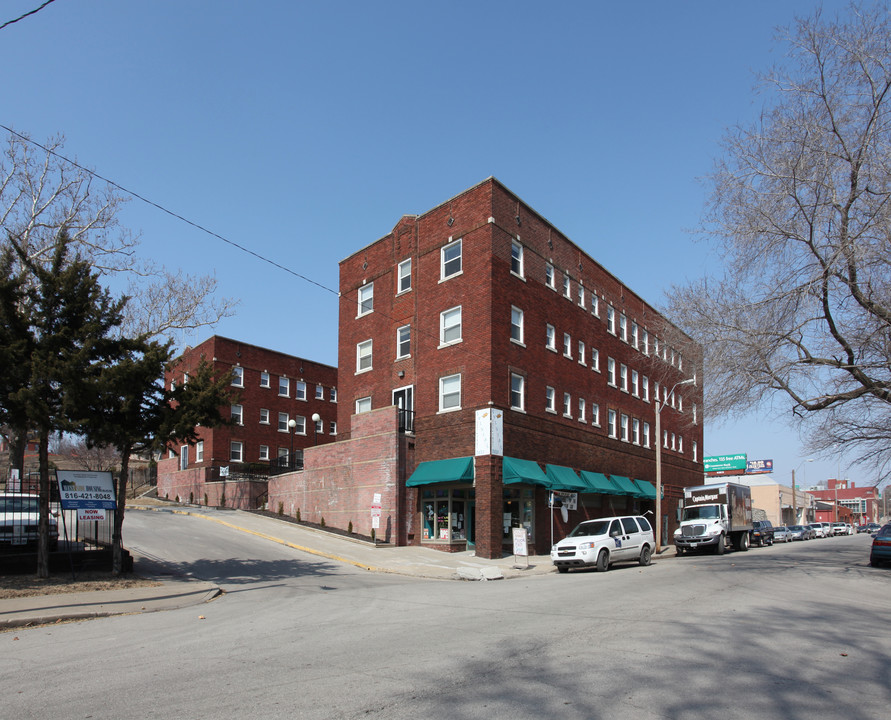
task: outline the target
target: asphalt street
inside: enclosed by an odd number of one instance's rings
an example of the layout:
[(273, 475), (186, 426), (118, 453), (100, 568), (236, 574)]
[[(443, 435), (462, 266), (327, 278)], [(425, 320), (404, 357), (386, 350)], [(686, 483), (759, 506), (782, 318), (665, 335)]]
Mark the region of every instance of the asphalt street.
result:
[(487, 583), (434, 580), (369, 572), (186, 515), (129, 514), (125, 531), (128, 546), (149, 558), (155, 569), (217, 582), (226, 593), (209, 604), (156, 613), (113, 617), (0, 634), (0, 677), (5, 688), (3, 718), (209, 718), (229, 714), (247, 718), (566, 718), (745, 718), (884, 717), (891, 702), (891, 636), (886, 611), (891, 571), (868, 567), (868, 536), (831, 538), (715, 557), (659, 558), (647, 569), (631, 565), (600, 573), (545, 574)]

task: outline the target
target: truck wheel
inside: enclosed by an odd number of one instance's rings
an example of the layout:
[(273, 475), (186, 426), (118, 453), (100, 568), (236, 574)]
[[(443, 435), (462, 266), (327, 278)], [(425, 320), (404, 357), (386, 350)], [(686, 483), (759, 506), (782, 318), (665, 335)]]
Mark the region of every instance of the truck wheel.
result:
[(675, 546), (676, 556), (683, 556), (685, 552), (685, 549), (679, 546)]
[(596, 563), (596, 570), (599, 572), (606, 572), (609, 568), (609, 555), (608, 550), (602, 549), (598, 555)]
[(725, 552), (725, 536), (722, 534), (719, 538), (715, 551), (717, 555), (723, 555)]
[(569, 568), (565, 566), (558, 566), (557, 568), (559, 573), (567, 573)]
[(649, 546), (645, 545), (642, 550), (639, 559), (639, 564), (642, 566), (649, 566), (651, 563), (651, 551)]
[(737, 545), (737, 549), (740, 551), (747, 551), (749, 548), (750, 539), (748, 533), (742, 533), (739, 537)]

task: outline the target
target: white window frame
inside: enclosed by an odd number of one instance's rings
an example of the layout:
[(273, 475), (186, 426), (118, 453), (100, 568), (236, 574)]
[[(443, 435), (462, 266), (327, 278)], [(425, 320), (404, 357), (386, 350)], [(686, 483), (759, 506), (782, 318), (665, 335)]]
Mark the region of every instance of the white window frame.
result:
[(279, 411), (278, 414), (278, 422), (277, 426), (278, 432), (282, 432), (287, 433), (290, 431), (289, 424), (290, 416), (289, 418), (289, 413)]
[(550, 386), (546, 386), (546, 400), (545, 411), (547, 412), (556, 414), (555, 395), (555, 389)]
[(580, 365), (586, 366), (585, 355), (585, 344), (583, 340), (579, 340), (577, 344), (578, 356), (578, 361)]
[(329, 434), (332, 435), (336, 435), (337, 433), (337, 422), (333, 420), (329, 422)]
[(199, 463), (204, 461), (204, 443), (203, 439), (196, 442), (195, 449), (195, 462)]
[(578, 304), (581, 308), (585, 309), (585, 290), (584, 286), (580, 282), (578, 286)]
[(320, 418), (314, 422), (314, 427), (315, 433), (319, 433), (324, 434), (324, 420)]
[(356, 344), (356, 375), (371, 371), (373, 368), (373, 339), (369, 339)]
[(412, 268), (412, 259), (408, 258), (398, 264), (397, 275), (397, 295), (410, 291), (412, 288), (411, 276)]
[(306, 420), (305, 416), (295, 415), (294, 418), (295, 422), (294, 433), (296, 435), (306, 435)]
[(546, 324), (546, 349), (556, 352), (556, 331), (554, 326), (550, 324)]
[(269, 461), (269, 445), (259, 445), (259, 460), (264, 461)]
[(563, 356), (572, 359), (572, 353), (571, 355), (572, 346), (572, 342), (570, 333), (564, 333), (563, 338)]
[[(440, 282), (463, 274), (463, 256), (462, 237), (448, 243), (441, 248), (441, 277)], [(457, 248), (457, 254), (452, 256), (447, 259), (445, 255), (453, 253)], [(447, 266), (451, 267), (447, 275)], [(453, 268), (457, 263), (457, 269)]]
[(620, 339), (627, 344), (628, 341), (628, 323), (627, 318), (624, 313), (620, 313), (619, 318)]
[(411, 356), (411, 326), (408, 324), (397, 328), (396, 351), (396, 360), (408, 358)]
[(372, 398), (369, 396), (367, 397), (360, 398), (355, 401), (355, 414), (359, 414), (364, 413), (371, 411), (372, 407)]
[(620, 364), (620, 374), (621, 388), (622, 392), (628, 393), (628, 367), (624, 364)]
[(244, 368), (240, 366), (232, 366), (232, 373), (231, 386), (243, 388), (244, 386)]
[(260, 387), (265, 388), (271, 388), (270, 379), (270, 373), (267, 371), (262, 371), (260, 374)]
[(697, 441), (692, 441), (692, 458), (694, 462), (698, 462), (698, 445)]
[(599, 359), (599, 350), (592, 346), (590, 350), (591, 352), (591, 366), (593, 371), (600, 372)]
[[(447, 309), (440, 313), (440, 348), (449, 346), (463, 342), (463, 331), (462, 322), (463, 310), (461, 305)], [(453, 332), (457, 327), (457, 337), (446, 341), (446, 332)], [(457, 316), (457, 323), (453, 320)]]
[(607, 331), (611, 334), (615, 336), (616, 334), (616, 325), (615, 308), (611, 305), (607, 305)]
[(244, 426), (244, 421), (243, 406), (240, 404), (230, 404), (230, 416), (232, 420), (234, 425)]
[(608, 357), (607, 368), (607, 384), (612, 387), (617, 387), (616, 380), (616, 361), (612, 357)]
[(571, 394), (567, 392), (564, 392), (563, 397), (563, 416), (567, 418), (573, 418), (571, 413), (572, 407)]
[(630, 442), (630, 437), (629, 416), (623, 412), (620, 419), (621, 437), (621, 442)]
[(260, 408), (260, 417), (259, 422), (260, 424), (269, 425), (270, 423), (270, 413), (269, 409), (265, 408)]
[[(459, 373), (439, 378), (439, 413), (456, 411), (461, 409), (462, 379), (462, 374)], [(454, 397), (457, 397), (457, 402), (450, 402), (446, 405), (446, 400)], [(455, 383), (457, 386), (457, 391), (452, 387)], [(448, 383), (449, 388), (445, 387)]]
[(337, 388), (332, 386), (329, 390), (329, 398), (330, 402), (335, 403), (337, 402)]
[(632, 444), (640, 446), (640, 420), (637, 418), (632, 418), (631, 439)]
[(180, 447), (179, 460), (179, 469), (182, 471), (187, 469), (189, 464), (189, 449), (188, 445), (183, 445)]
[(592, 425), (600, 428), (599, 404), (592, 401), (591, 405)]
[(591, 312), (594, 316), (599, 317), (599, 298), (595, 292), (593, 291), (590, 293), (591, 297)]
[(563, 277), (563, 296), (566, 298), (571, 300), (571, 282), (570, 275), (566, 272), (564, 272)]
[(516, 276), (522, 279), (525, 279), (524, 270), (524, 249), (522, 244), (516, 240), (511, 240), (511, 273)]
[(644, 355), (649, 356), (650, 352), (649, 351), (649, 334), (647, 330), (642, 330), (642, 351)]
[(586, 403), (585, 398), (579, 396), (578, 401), (578, 421), (584, 423), (586, 422)]
[(647, 376), (643, 376), (641, 381), (642, 385), (642, 391), (641, 395), (643, 400), (646, 402), (650, 402), (649, 391), (649, 379)]
[(510, 408), (514, 410), (525, 412), (525, 378), (521, 374), (515, 373), (510, 373)]
[(230, 462), (244, 462), (244, 446), (242, 441), (230, 441)]
[(278, 390), (278, 396), (283, 397), (290, 397), (290, 379), (286, 377), (279, 377)]
[(372, 282), (360, 287), (357, 292), (358, 303), (357, 304), (357, 318), (367, 315), (373, 312), (374, 306), (374, 283)]
[[(512, 305), (511, 310), (511, 341), (525, 347), (524, 338), (524, 311)], [(514, 336), (518, 334), (518, 338)]]
[(608, 409), (608, 422), (607, 426), (608, 430), (608, 436), (614, 439), (618, 438), (618, 424), (617, 412), (613, 409)]
[(637, 370), (631, 369), (631, 394), (635, 397), (639, 397), (639, 374)]
[(650, 448), (650, 424), (644, 420), (643, 425), (643, 446), (646, 448)]
[(553, 265), (550, 263), (546, 263), (545, 274), (545, 282), (546, 286), (553, 290), (556, 290), (555, 270)]
[(321, 384), (316, 384), (315, 399), (320, 400), (324, 400), (324, 386), (320, 385)]

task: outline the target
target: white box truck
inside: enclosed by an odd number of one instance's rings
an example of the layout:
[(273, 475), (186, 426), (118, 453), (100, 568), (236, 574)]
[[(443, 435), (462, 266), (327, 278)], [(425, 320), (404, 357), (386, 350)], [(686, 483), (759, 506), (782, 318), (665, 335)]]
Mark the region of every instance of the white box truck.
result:
[(742, 552), (749, 548), (753, 529), (752, 518), (751, 491), (748, 486), (726, 482), (684, 488), (684, 498), (680, 526), (674, 533), (674, 540), (677, 556), (691, 550), (707, 549), (718, 554), (724, 553), (728, 543)]

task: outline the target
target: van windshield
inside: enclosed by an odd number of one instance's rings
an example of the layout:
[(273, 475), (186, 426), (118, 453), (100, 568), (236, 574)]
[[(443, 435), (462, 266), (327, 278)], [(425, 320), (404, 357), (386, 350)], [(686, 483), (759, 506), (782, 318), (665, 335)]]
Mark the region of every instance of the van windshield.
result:
[(684, 509), (684, 519), (687, 520), (710, 519), (716, 519), (720, 518), (719, 507), (716, 505), (705, 505), (707, 506), (695, 507), (697, 506), (689, 507)]
[(592, 536), (597, 535), (606, 535), (609, 525), (609, 521), (599, 520), (597, 521), (584, 522), (575, 527), (568, 537)]

